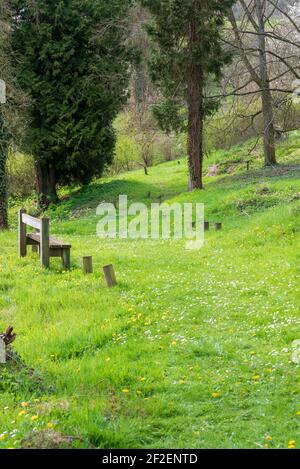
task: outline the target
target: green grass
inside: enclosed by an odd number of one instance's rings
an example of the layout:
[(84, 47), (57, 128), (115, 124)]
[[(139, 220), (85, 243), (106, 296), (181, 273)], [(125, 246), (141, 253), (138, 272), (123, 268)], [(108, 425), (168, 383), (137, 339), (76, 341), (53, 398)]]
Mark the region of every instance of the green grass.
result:
[[(271, 448), (286, 448), (291, 439), (300, 448), (299, 366), (291, 361), (293, 341), (300, 338), (299, 324), (300, 228), (300, 135), (296, 133), (278, 148), (281, 167), (262, 171), (259, 151), (253, 161), (251, 172), (245, 172), (245, 162), (251, 142), (227, 152), (216, 152), (205, 164), (223, 163), (220, 176), (206, 179), (206, 191), (186, 194), (187, 168), (185, 159), (151, 168), (149, 177), (138, 171), (94, 183), (83, 191), (72, 191), (57, 208), (51, 207), (52, 231), (72, 243), (72, 271), (63, 273), (58, 260), (52, 260), (50, 271), (42, 271), (34, 253), (21, 260), (17, 257), (16, 206), (11, 209), (12, 231), (0, 234), (0, 330), (12, 323), (18, 335), (15, 347), (24, 363), (0, 368), (0, 448), (46, 445), (55, 446), (55, 435), (61, 446), (111, 448), (258, 448), (267, 445)], [(143, 241), (101, 240), (95, 237), (97, 219), (95, 208), (102, 201), (117, 201), (119, 193), (128, 194), (129, 200), (149, 203), (160, 200), (205, 202), (207, 220), (224, 222), (224, 231), (207, 233), (205, 247), (200, 251), (186, 251), (184, 241)], [(114, 263), (119, 283), (115, 289), (106, 289), (101, 268), (108, 263)], [(95, 274), (83, 277), (79, 261), (83, 255), (94, 255)], [(71, 441), (63, 439), (65, 435), (75, 437)]]

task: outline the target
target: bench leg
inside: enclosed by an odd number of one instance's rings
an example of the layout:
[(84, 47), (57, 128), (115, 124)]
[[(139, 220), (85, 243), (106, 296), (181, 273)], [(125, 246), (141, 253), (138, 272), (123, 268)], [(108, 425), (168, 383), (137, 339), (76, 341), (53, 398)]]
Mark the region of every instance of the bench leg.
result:
[(68, 270), (70, 269), (70, 249), (63, 249), (62, 254), (62, 265), (63, 269)]
[[(33, 244), (32, 247), (32, 252), (34, 253), (38, 253), (39, 255), (39, 245), (37, 244)], [(39, 231), (36, 229), (35, 228), (34, 233), (36, 233)]]
[(50, 264), (49, 257), (49, 252), (50, 248), (49, 243), (49, 219), (43, 218), (41, 220), (40, 241), (40, 258), (41, 266), (45, 268), (49, 268)]
[(18, 216), (19, 228), (18, 232), (19, 238), (19, 257), (26, 257), (27, 252), (26, 235), (26, 225), (27, 224), (23, 223), (22, 217), (26, 212), (26, 210), (22, 209), (21, 209)]

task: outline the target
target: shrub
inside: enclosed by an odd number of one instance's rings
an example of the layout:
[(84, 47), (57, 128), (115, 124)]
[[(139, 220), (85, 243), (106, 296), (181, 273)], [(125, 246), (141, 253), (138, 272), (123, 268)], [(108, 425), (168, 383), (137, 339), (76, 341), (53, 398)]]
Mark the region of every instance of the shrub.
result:
[(159, 134), (155, 141), (155, 148), (156, 158), (159, 162), (163, 162), (172, 161), (177, 159), (183, 156), (186, 152), (185, 146), (181, 144), (178, 138), (173, 134), (168, 135), (164, 134)]
[(15, 197), (26, 197), (32, 193), (35, 187), (35, 171), (33, 159), (31, 156), (26, 155), (19, 153), (12, 152), (9, 156), (7, 166), (8, 164), (8, 173), (9, 191), (9, 195)]
[(130, 171), (135, 169), (135, 163), (138, 159), (138, 150), (136, 145), (132, 137), (120, 134), (118, 135), (113, 163), (111, 165), (108, 170), (110, 174), (115, 175), (125, 171)]

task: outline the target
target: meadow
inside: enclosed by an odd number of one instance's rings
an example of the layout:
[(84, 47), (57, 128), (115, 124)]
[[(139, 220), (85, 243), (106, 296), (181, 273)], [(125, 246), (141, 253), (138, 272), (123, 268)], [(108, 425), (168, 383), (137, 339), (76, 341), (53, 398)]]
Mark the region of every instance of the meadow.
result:
[[(31, 199), (10, 203), (11, 231), (0, 234), (0, 331), (12, 324), (18, 336), (15, 343), (16, 361), (0, 368), (0, 448), (45, 447), (110, 448), (300, 448), (300, 382), (299, 365), (291, 360), (294, 340), (300, 339), (300, 133), (295, 132), (278, 147), (279, 167), (263, 170), (260, 146), (253, 158), (248, 172), (244, 162), (253, 142), (209, 155), (205, 165), (219, 164), (219, 175), (205, 178), (206, 191), (187, 193), (187, 166), (185, 158), (151, 168), (147, 177), (142, 170), (96, 181), (84, 189), (62, 190), (62, 203), (50, 208), (47, 214), (51, 219), (51, 232), (72, 244), (72, 267), (70, 272), (62, 271), (58, 260), (52, 260), (49, 271), (41, 270), (36, 254), (30, 253), (26, 259), (18, 259), (16, 215), (21, 203), (29, 210), (33, 210)], [(104, 240), (96, 237), (96, 206), (103, 201), (117, 201), (119, 194), (127, 194), (131, 202), (204, 202), (207, 221), (223, 221), (223, 230), (206, 232), (205, 246), (199, 251), (186, 251), (184, 240), (157, 241), (151, 240)], [(113, 289), (107, 289), (101, 267), (110, 263), (115, 266), (119, 285)], [(85, 255), (93, 255), (95, 272), (87, 277), (82, 274), (80, 258)]]

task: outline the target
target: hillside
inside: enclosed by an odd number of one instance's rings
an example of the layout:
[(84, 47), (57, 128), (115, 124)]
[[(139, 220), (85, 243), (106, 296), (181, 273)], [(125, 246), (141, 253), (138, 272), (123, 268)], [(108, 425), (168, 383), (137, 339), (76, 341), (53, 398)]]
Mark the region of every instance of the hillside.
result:
[[(210, 156), (205, 165), (218, 165), (218, 176), (205, 178), (206, 189), (202, 192), (186, 193), (187, 170), (186, 159), (151, 168), (148, 177), (141, 170), (95, 182), (85, 189), (63, 194), (64, 200), (58, 207), (49, 209), (53, 232), (72, 244), (72, 268), (70, 272), (62, 271), (58, 260), (53, 260), (50, 271), (41, 271), (37, 257), (32, 253), (24, 260), (17, 257), (16, 205), (11, 207), (12, 230), (0, 235), (0, 331), (12, 323), (18, 335), (15, 348), (24, 361), (8, 367), (0, 373), (0, 448), (55, 446), (114, 448), (150, 447), (155, 448), (286, 448), (300, 445), (299, 366), (291, 361), (292, 343), (299, 338), (300, 276), (300, 132), (291, 135), (278, 149), (279, 167), (262, 171), (260, 147), (251, 161), (250, 171), (246, 170), (247, 155), (254, 142), (233, 148), (230, 152), (219, 151)], [(224, 222), (223, 232), (207, 232), (204, 248), (200, 251), (186, 251), (184, 241), (158, 241), (102, 240), (96, 237), (96, 206), (103, 201), (117, 201), (119, 194), (127, 194), (130, 201), (151, 203), (160, 201), (205, 202), (206, 220)], [(115, 266), (119, 287), (107, 290), (101, 268), (110, 262)], [(90, 276), (82, 276), (80, 261), (83, 255), (93, 255), (96, 272)], [(24, 203), (30, 210), (31, 200)]]

